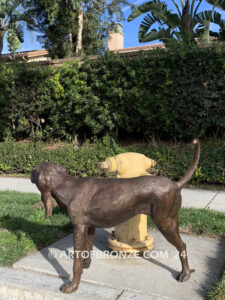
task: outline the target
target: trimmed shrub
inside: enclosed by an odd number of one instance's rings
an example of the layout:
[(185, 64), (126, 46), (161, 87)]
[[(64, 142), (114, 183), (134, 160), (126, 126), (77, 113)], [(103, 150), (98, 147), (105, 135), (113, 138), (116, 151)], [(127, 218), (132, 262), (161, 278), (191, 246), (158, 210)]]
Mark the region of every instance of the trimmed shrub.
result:
[(0, 140), (32, 138), (36, 140), (50, 140), (54, 139), (73, 140), (77, 135), (81, 137), (103, 136), (107, 134), (123, 137), (128, 135), (135, 137), (148, 139), (156, 137), (165, 140), (189, 140), (194, 137), (206, 138), (211, 137), (223, 137), (225, 132), (225, 50), (222, 46), (218, 45), (210, 48), (179, 49), (166, 51), (161, 49), (142, 53), (133, 59), (118, 54), (108, 53), (93, 61), (88, 60), (79, 68), (76, 60), (57, 68), (42, 66), (36, 63), (30, 64), (13, 63), (0, 65)]
[(149, 51), (147, 57), (145, 51), (133, 59), (111, 53), (105, 55), (96, 60), (83, 65), (81, 69), (89, 74), (87, 82), (93, 93), (101, 99), (101, 106), (106, 108), (110, 107), (111, 115), (111, 121), (117, 131), (128, 132), (139, 137), (157, 137), (164, 140), (189, 140), (197, 136), (203, 138), (211, 136), (223, 136), (225, 131), (225, 53), (225, 49), (218, 46), (210, 48), (195, 48), (187, 50), (179, 49), (172, 51), (161, 50)]
[[(151, 158), (156, 160), (157, 164), (155, 168), (151, 169), (151, 173), (158, 175), (164, 175), (176, 181), (185, 173), (189, 166), (192, 159), (193, 150), (189, 147), (176, 145), (161, 145), (149, 148), (137, 147), (132, 146), (128, 147), (121, 147), (116, 144), (113, 139), (106, 137), (100, 141), (93, 143), (87, 142), (77, 149), (71, 144), (62, 143), (58, 148), (40, 142), (36, 143), (24, 143), (6, 142), (0, 144), (0, 173), (10, 174), (11, 173), (20, 173), (29, 174), (32, 169), (39, 163), (44, 162), (55, 162), (67, 168), (70, 173), (80, 177), (93, 176), (109, 176), (100, 168), (99, 163), (103, 161), (108, 157), (121, 153), (132, 151), (142, 153)], [(214, 143), (208, 142), (202, 144), (201, 157), (198, 167), (192, 178), (191, 183), (196, 184), (220, 184), (225, 185), (225, 143)]]
[(11, 138), (17, 139), (30, 138), (37, 140), (43, 140), (60, 139), (71, 140), (79, 133), (89, 131), (93, 134), (97, 134), (104, 129), (105, 124), (100, 125), (98, 121), (98, 115), (95, 117), (95, 111), (102, 111), (98, 104), (98, 97), (93, 96), (91, 91), (86, 82), (87, 74), (79, 71), (77, 61), (59, 68), (55, 68), (43, 66), (36, 64), (13, 64), (0, 66), (0, 92), (2, 92), (0, 100), (1, 109), (0, 112), (0, 139)]

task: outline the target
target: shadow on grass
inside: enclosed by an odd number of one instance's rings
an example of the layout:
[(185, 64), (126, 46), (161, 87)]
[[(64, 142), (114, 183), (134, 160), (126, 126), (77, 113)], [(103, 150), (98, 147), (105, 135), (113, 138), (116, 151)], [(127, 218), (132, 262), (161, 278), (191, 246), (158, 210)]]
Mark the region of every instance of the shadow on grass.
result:
[(217, 245), (215, 253), (208, 253), (206, 260), (206, 262), (208, 270), (207, 274), (205, 274), (205, 280), (203, 284), (199, 287), (199, 291), (200, 293), (204, 291), (205, 293), (206, 299), (211, 299), (209, 300), (216, 299), (221, 300), (225, 299), (225, 291), (224, 286), (221, 281), (221, 283), (219, 283), (224, 271), (225, 271), (225, 243), (223, 242), (217, 242)]
[[(70, 223), (62, 225), (50, 224), (42, 224), (35, 222), (33, 222), (21, 217), (9, 216), (0, 216), (0, 222), (5, 230), (12, 233), (16, 236), (18, 241), (22, 240), (25, 237), (33, 241), (37, 250), (40, 250), (48, 246), (57, 240), (61, 239), (67, 234), (72, 233), (72, 226)], [(69, 278), (69, 275), (63, 267), (57, 260), (57, 259), (45, 252), (43, 254), (42, 250), (41, 253), (44, 257), (54, 268), (58, 274), (67, 274), (62, 278), (64, 283), (69, 282), (64, 278)], [(56, 207), (55, 211), (56, 215), (58, 213), (58, 209)]]

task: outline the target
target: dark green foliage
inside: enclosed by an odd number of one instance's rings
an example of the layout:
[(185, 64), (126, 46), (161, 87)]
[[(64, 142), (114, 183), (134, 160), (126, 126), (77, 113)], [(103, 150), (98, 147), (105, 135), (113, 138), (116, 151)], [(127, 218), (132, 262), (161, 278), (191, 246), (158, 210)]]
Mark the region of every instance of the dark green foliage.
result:
[[(137, 152), (145, 154), (146, 156), (156, 160), (157, 164), (155, 168), (151, 170), (151, 174), (163, 175), (167, 176), (173, 180), (178, 180), (186, 171), (192, 159), (193, 149), (189, 147), (173, 145), (162, 145), (148, 148), (134, 147), (120, 147), (111, 139), (106, 137), (96, 143), (85, 142), (78, 150), (71, 144), (61, 144), (57, 147), (45, 144), (40, 142), (36, 143), (22, 143), (6, 142), (0, 144), (0, 173), (20, 173), (29, 174), (32, 169), (39, 163), (44, 162), (55, 162), (66, 167), (70, 173), (81, 177), (92, 176), (103, 176), (107, 175), (100, 168), (99, 163), (103, 161), (108, 157), (125, 152)], [(209, 143), (202, 143), (202, 148), (200, 161), (197, 169), (191, 180), (191, 184), (218, 184), (225, 185), (225, 143)]]
[(98, 105), (99, 99), (93, 95), (91, 90), (86, 83), (87, 74), (78, 71), (77, 63), (75, 62), (60, 68), (43, 67), (33, 64), (24, 65), (20, 64), (4, 65), (0, 65), (0, 89), (1, 93), (0, 98), (1, 109), (0, 114), (0, 139), (8, 138), (10, 137), (19, 139), (24, 138), (31, 138), (41, 140), (56, 138), (71, 140), (79, 133), (88, 131), (92, 134), (96, 134), (104, 130), (104, 119), (100, 125), (101, 109)]
[[(79, 28), (82, 33), (82, 49), (78, 49), (82, 54), (89, 55), (98, 54), (104, 52), (106, 49), (109, 32), (115, 27), (115, 23), (124, 20), (123, 8), (131, 6), (128, 0), (113, 0), (109, 1), (101, 0), (81, 0), (77, 1), (71, 0), (56, 0), (52, 1), (46, 0), (25, 0), (23, 4), (26, 10), (28, 16), (32, 16), (36, 29), (41, 35), (37, 38), (49, 52), (50, 56), (53, 58), (62, 58), (68, 56), (77, 56), (77, 45)], [(78, 19), (79, 15), (82, 12), (83, 18), (83, 24), (80, 29)]]
[(110, 106), (111, 117), (111, 121), (114, 126), (133, 134), (139, 134), (139, 136), (149, 136), (154, 135), (163, 139), (189, 139), (194, 137), (223, 136), (225, 127), (225, 121), (224, 117), (225, 113), (225, 70), (224, 49), (212, 48), (203, 48), (205, 49), (194, 48), (190, 50), (180, 49), (172, 51), (159, 50), (157, 51), (150, 51), (147, 57), (142, 53), (137, 58), (131, 59), (112, 54), (108, 54), (102, 57), (98, 60), (84, 65), (82, 69), (89, 73), (88, 80), (88, 86), (90, 86), (94, 94), (100, 98), (102, 102), (102, 106), (106, 108)]
[(209, 48), (200, 48), (150, 51), (149, 53), (141, 53), (133, 59), (110, 53), (105, 54), (94, 61), (86, 60), (80, 69), (75, 61), (58, 68), (47, 67), (36, 64), (0, 64), (0, 140), (9, 139), (32, 138), (38, 140), (49, 140), (53, 139), (72, 140), (77, 136), (82, 137), (103, 136), (107, 134), (122, 137), (128, 134), (133, 137), (149, 139), (154, 137), (166, 140), (186, 140), (190, 141), (193, 137), (206, 138), (210, 137), (219, 138), (223, 137), (225, 132), (225, 49), (219, 45)]
[[(156, 147), (152, 147), (148, 150), (143, 151), (145, 155), (157, 161), (157, 164), (155, 168), (155, 173), (159, 175), (164, 175), (174, 180), (178, 180), (184, 173), (188, 168), (192, 159), (193, 152), (190, 147), (178, 146), (173, 146), (161, 145)], [(215, 143), (211, 142), (204, 143), (204, 141), (201, 145), (201, 154), (199, 163), (196, 171), (191, 180), (191, 183), (196, 184), (202, 183), (213, 184), (225, 184), (225, 142), (219, 142)]]
[(71, 173), (83, 177), (104, 175), (104, 172), (100, 168), (98, 164), (106, 158), (121, 152), (124, 149), (121, 149), (107, 137), (100, 142), (95, 144), (91, 144), (88, 142), (84, 143), (82, 147), (76, 150), (72, 144), (62, 144), (57, 147), (49, 145), (48, 146), (42, 143), (18, 143), (8, 142), (0, 144), (0, 173), (23, 173), (28, 174), (38, 163), (45, 162), (54, 162), (64, 166)]

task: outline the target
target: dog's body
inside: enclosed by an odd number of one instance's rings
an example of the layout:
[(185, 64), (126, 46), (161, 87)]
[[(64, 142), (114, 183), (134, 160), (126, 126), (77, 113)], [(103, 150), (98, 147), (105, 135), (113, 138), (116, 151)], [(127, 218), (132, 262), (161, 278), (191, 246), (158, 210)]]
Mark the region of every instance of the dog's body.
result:
[(51, 195), (62, 209), (67, 212), (74, 227), (74, 249), (78, 255), (74, 256), (73, 281), (63, 288), (63, 292), (70, 293), (74, 291), (78, 288), (83, 268), (89, 267), (91, 260), (88, 258), (82, 261), (81, 252), (85, 250), (91, 251), (92, 247), (95, 227), (111, 227), (117, 225), (130, 218), (138, 214), (145, 214), (150, 216), (158, 228), (168, 241), (176, 247), (179, 252), (182, 266), (182, 271), (178, 278), (179, 281), (186, 281), (190, 276), (191, 271), (189, 267), (186, 252), (186, 246), (180, 238), (178, 224), (178, 212), (181, 206), (181, 189), (183, 185), (189, 181), (197, 166), (200, 155), (200, 145), (198, 140), (194, 140), (195, 150), (193, 161), (187, 172), (178, 182), (174, 182), (166, 177), (160, 176), (145, 176), (134, 178), (125, 179), (93, 178), (77, 178), (68, 174), (65, 168), (51, 163), (46, 163), (38, 165), (31, 175), (31, 182), (36, 183), (41, 193), (43, 202), (45, 207), (46, 217), (50, 217), (52, 213), (52, 202)]

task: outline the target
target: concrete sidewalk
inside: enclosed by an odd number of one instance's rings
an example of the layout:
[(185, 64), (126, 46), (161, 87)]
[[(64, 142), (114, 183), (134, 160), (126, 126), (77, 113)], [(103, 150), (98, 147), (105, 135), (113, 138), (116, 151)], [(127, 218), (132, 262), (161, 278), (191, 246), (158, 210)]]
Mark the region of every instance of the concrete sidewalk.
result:
[[(208, 190), (192, 189), (188, 189), (184, 188), (182, 191), (182, 206), (184, 207), (205, 208), (225, 212), (225, 192), (221, 191)], [(16, 178), (0, 177), (0, 191), (11, 190), (23, 192), (40, 193), (35, 184), (32, 184), (29, 179), (20, 178)]]
[[(181, 264), (176, 249), (170, 244), (165, 239), (158, 231), (148, 231), (154, 237), (154, 249), (150, 252), (145, 253), (144, 258), (138, 257), (122, 257), (108, 252), (107, 241), (110, 230), (102, 229), (96, 229), (91, 267), (83, 271), (81, 288), (74, 294), (73, 299), (116, 299), (123, 300), (127, 299), (146, 300), (174, 299), (181, 300), (193, 300), (204, 299), (207, 291), (213, 286), (223, 270), (225, 259), (224, 255), (225, 249), (225, 243), (204, 238), (200, 238), (188, 235), (181, 235), (187, 246), (190, 268), (194, 268), (195, 272), (191, 274), (191, 278), (187, 282), (181, 283), (177, 282), (176, 278), (181, 269)], [(62, 279), (50, 284), (51, 288), (45, 288), (47, 294), (52, 287), (57, 295), (60, 286), (67, 281), (72, 275), (73, 260), (71, 256), (73, 252), (73, 239), (71, 234), (63, 239), (42, 250), (15, 263), (13, 267), (18, 270), (23, 271), (30, 272), (40, 276), (58, 277)], [(32, 279), (33, 286), (36, 286), (36, 279)], [(0, 274), (0, 285), (2, 280)], [(92, 288), (94, 284), (96, 288)]]

